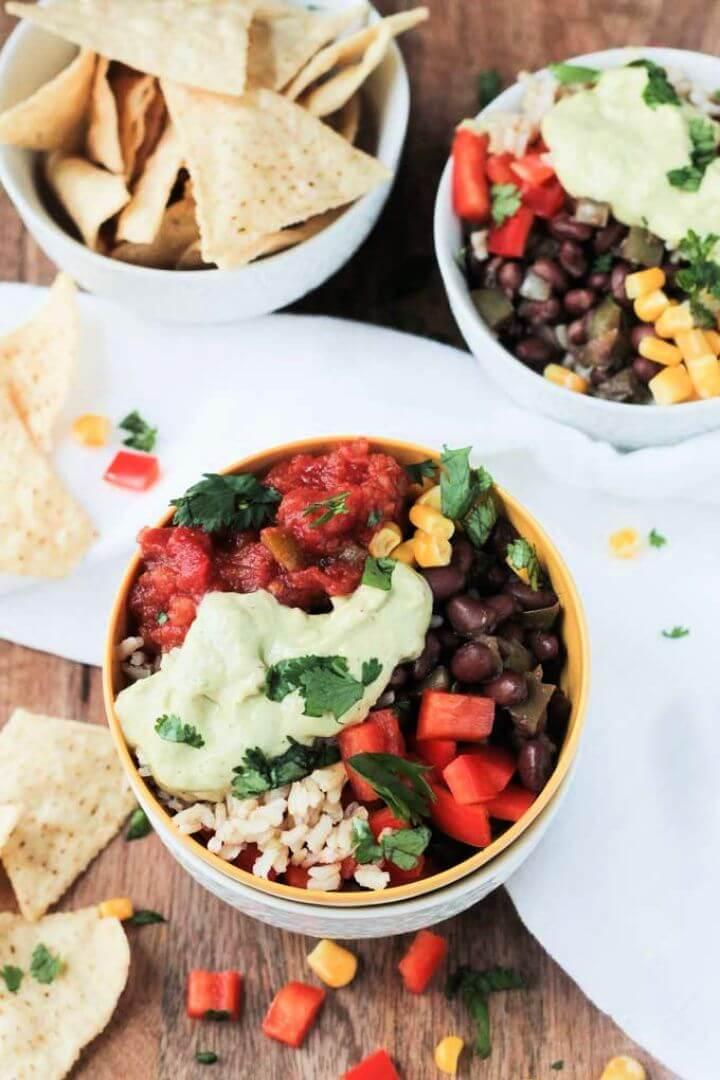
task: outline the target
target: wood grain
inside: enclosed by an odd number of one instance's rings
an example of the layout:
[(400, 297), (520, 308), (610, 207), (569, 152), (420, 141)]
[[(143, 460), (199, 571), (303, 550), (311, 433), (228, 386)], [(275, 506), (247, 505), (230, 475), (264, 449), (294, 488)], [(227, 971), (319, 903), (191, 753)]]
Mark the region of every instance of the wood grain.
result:
[[(270, 1080), (334, 1080), (350, 1065), (381, 1044), (391, 1049), (406, 1080), (436, 1078), (431, 1049), (449, 1031), (471, 1036), (469, 1020), (437, 990), (412, 1001), (399, 989), (395, 967), (406, 942), (358, 943), (362, 972), (351, 987), (329, 995), (322, 1018), (301, 1052), (292, 1052), (262, 1037), (260, 1021), (274, 990), (288, 979), (308, 976), (304, 960), (310, 942), (251, 922), (209, 896), (175, 865), (154, 836), (131, 844), (118, 837), (65, 896), (61, 907), (71, 908), (131, 892), (136, 904), (164, 912), (169, 924), (132, 930), (131, 978), (110, 1027), (83, 1055), (73, 1074), (76, 1080), (184, 1080), (204, 1073), (192, 1060), (196, 1049), (215, 1049), (222, 1059), (210, 1076)], [(406, 153), (396, 188), (377, 230), (349, 265), (294, 309), (379, 323), (459, 342), (432, 258), (432, 212), (435, 190), (454, 123), (475, 108), (475, 78), (480, 69), (494, 65), (508, 81), (518, 69), (625, 42), (672, 45), (715, 52), (720, 48), (720, 7), (701, 0), (574, 1), (561, 6), (550, 0), (428, 0), (433, 22), (402, 42), (412, 81), (413, 105)], [(653, 1080), (671, 1080), (672, 1074), (653, 1062), (589, 1002), (522, 927), (505, 892), (499, 891), (472, 911), (444, 926), (453, 961), (483, 965), (501, 963), (519, 967), (531, 981), (530, 991), (498, 996), (492, 1003), (494, 1054), (488, 1063), (463, 1061), (460, 1075), (499, 1080), (534, 1080), (559, 1076), (574, 1080), (593, 1080), (613, 1053), (633, 1053), (649, 1067)], [(0, 642), (0, 725), (16, 705), (96, 723), (104, 723), (98, 671)], [(240, 968), (246, 975), (246, 1006), (239, 1026), (192, 1024), (184, 1017), (183, 994), (187, 970), (195, 966)], [(4, 195), (0, 199), (0, 278), (50, 282), (55, 269), (33, 243)], [(0, 881), (0, 908), (14, 906), (8, 884)], [(379, 0), (385, 13), (413, 6), (399, 0)], [(6, 36), (13, 21), (0, 14), (0, 36)], [(550, 1070), (557, 1060), (564, 1060), (563, 1072)]]

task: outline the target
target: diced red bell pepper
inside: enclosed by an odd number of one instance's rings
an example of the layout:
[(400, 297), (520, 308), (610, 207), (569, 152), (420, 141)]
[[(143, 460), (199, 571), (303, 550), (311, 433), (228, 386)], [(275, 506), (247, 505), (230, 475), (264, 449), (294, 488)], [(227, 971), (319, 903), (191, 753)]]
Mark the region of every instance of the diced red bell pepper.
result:
[(518, 179), (510, 167), (515, 157), (510, 153), (500, 154), (490, 155), (487, 160), (486, 171), (487, 176), (492, 184), (506, 184), (510, 183), (517, 186)]
[(289, 864), (284, 874), (285, 883), (290, 886), (302, 889), (306, 889), (308, 884), (309, 871), (303, 867)]
[[(254, 864), (261, 854), (259, 847), (253, 843), (249, 843), (237, 857), (233, 864), (249, 873), (253, 873)], [(277, 879), (277, 873), (272, 867), (268, 873), (268, 880), (273, 881)]]
[(547, 219), (554, 217), (561, 211), (564, 205), (566, 196), (563, 187), (557, 179), (553, 179), (542, 185), (538, 186), (524, 186), (522, 192), (522, 203), (540, 217)]
[(429, 781), (436, 798), (431, 804), (431, 818), (436, 827), (450, 837), (474, 847), (485, 848), (491, 841), (491, 831), (487, 803), (478, 803), (465, 805), (457, 802), (445, 787)]
[(495, 713), (495, 704), (492, 699), (479, 696), (427, 690), (423, 693), (416, 734), (418, 742), (428, 740), (452, 740), (473, 742), (487, 738), (492, 731)]
[(388, 1054), (383, 1048), (371, 1054), (357, 1065), (351, 1068), (343, 1074), (340, 1080), (401, 1080)]
[(417, 863), (415, 867), (411, 869), (402, 869), (390, 861), (386, 862), (383, 867), (390, 875), (391, 884), (395, 886), (403, 885), (420, 879), (425, 876), (425, 858), (422, 854), (417, 857)]
[(523, 256), (534, 218), (533, 212), (526, 206), (521, 205), (512, 217), (508, 218), (502, 225), (491, 228), (488, 235), (487, 246), (490, 254), (513, 258), (519, 258)]
[(117, 453), (104, 472), (104, 479), (109, 483), (127, 489), (138, 491), (144, 491), (150, 488), (159, 479), (159, 463), (156, 456), (148, 454), (133, 453), (122, 450)]
[(186, 1009), (188, 1017), (195, 1019), (225, 1019), (238, 1020), (240, 1013), (242, 994), (242, 977), (240, 973), (232, 970), (216, 972), (195, 969), (189, 972), (187, 987)]
[(491, 817), (504, 821), (515, 822), (520, 819), (535, 801), (536, 795), (518, 784), (509, 784), (506, 788), (491, 799), (486, 801), (484, 805)]
[(385, 741), (385, 752), (399, 756), (404, 756), (406, 751), (405, 740), (395, 710), (389, 708), (371, 712), (364, 723), (377, 726), (383, 733)]
[(347, 774), (357, 799), (362, 802), (371, 802), (377, 800), (378, 796), (373, 787), (351, 767), (347, 763), (348, 759), (358, 754), (365, 753), (381, 753), (386, 752), (386, 743), (385, 734), (380, 726), (365, 722), (361, 724), (347, 727), (338, 734), (338, 741), (342, 758), (345, 763)]
[(292, 980), (279, 990), (271, 1003), (262, 1023), (262, 1029), (265, 1035), (295, 1048), (301, 1046), (323, 1003), (326, 992), (320, 988)]
[(440, 770), (450, 763), (457, 755), (457, 744), (455, 740), (449, 739), (428, 739), (422, 741), (418, 741), (416, 749), (419, 757), (426, 763)]
[(433, 976), (444, 961), (447, 953), (447, 943), (444, 938), (430, 931), (422, 929), (418, 932), (398, 966), (406, 988), (413, 993), (421, 993), (425, 990)]
[(493, 797), (505, 788), (516, 770), (516, 760), (514, 755), (506, 749), (494, 746), (486, 746), (470, 753), (458, 755), (443, 771), (443, 778), (457, 802), (464, 804), (476, 803)]
[(384, 829), (408, 829), (408, 822), (394, 816), (389, 808), (383, 806), (383, 808), (370, 812), (368, 821), (371, 829), (376, 840)]
[(524, 183), (534, 187), (538, 186), (555, 176), (554, 170), (548, 163), (544, 161), (539, 153), (531, 152), (514, 159), (510, 166), (513, 173)]
[(488, 219), (490, 211), (490, 202), (486, 172), (488, 138), (487, 134), (479, 134), (467, 127), (459, 127), (455, 134), (452, 152), (453, 165), (452, 182), (453, 206), (456, 214), (464, 220), (476, 224), (481, 224)]
[(342, 880), (351, 880), (358, 866), (357, 860), (352, 856), (346, 856), (341, 863), (341, 869), (340, 871)]

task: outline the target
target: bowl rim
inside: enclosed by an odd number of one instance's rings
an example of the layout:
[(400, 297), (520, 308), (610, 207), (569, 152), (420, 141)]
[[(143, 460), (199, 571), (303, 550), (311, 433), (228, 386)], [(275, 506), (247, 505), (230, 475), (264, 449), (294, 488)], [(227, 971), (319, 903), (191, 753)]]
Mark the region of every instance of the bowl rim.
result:
[[(457, 264), (444, 221), (447, 211), (455, 218), (451, 197), (452, 156), (448, 155), (437, 189), (434, 211), (434, 241), (436, 255), (445, 287), (485, 339), (512, 361), (518, 372), (518, 376), (530, 390), (538, 387), (537, 380), (543, 378), (525, 365), (498, 340), (478, 313), (471, 300), (466, 278)], [(560, 62), (571, 64), (584, 64), (593, 63), (609, 68), (617, 64), (624, 54), (662, 58), (670, 54), (680, 67), (698, 59), (717, 62), (720, 76), (720, 58), (694, 50), (660, 46), (640, 46), (619, 46), (566, 58)], [(585, 394), (574, 394), (578, 409), (593, 412), (598, 416), (618, 418), (618, 406), (623, 407), (621, 415), (632, 419), (655, 414), (651, 411), (663, 406), (609, 401)], [(522, 86), (521, 81), (517, 79), (474, 117), (476, 119), (510, 105), (517, 106)], [(720, 397), (705, 400), (681, 402), (672, 406), (673, 412), (694, 408), (696, 415), (702, 410), (707, 414), (720, 410)], [(552, 383), (548, 380), (542, 380), (543, 392), (558, 402), (566, 402), (569, 391)], [(536, 70), (535, 75), (547, 70), (547, 66)]]
[[(125, 277), (149, 283), (165, 279), (170, 280), (180, 274), (189, 281), (200, 279), (207, 282), (209, 273), (212, 281), (226, 282), (259, 266), (282, 267), (292, 262), (293, 255), (314, 250), (322, 240), (334, 240), (340, 231), (341, 226), (363, 216), (365, 206), (386, 184), (392, 186), (396, 180), (409, 121), (410, 103), (410, 84), (406, 63), (394, 37), (377, 71), (392, 57), (395, 67), (390, 86), (399, 97), (392, 111), (388, 108), (378, 116), (378, 143), (383, 132), (389, 128), (393, 115), (397, 111), (397, 131), (388, 149), (388, 162), (378, 158), (392, 173), (388, 179), (348, 206), (338, 218), (315, 235), (295, 246), (244, 265), (228, 269), (213, 267), (203, 269), (173, 270), (127, 263), (91, 249), (61, 226), (39, 199), (42, 210), (41, 214), (30, 204), (23, 185), (17, 183), (7, 162), (7, 153), (16, 150), (38, 157), (38, 152), (0, 143), (0, 180), (23, 222), (26, 216), (39, 228), (50, 229), (82, 257), (86, 257), (90, 266), (111, 268)], [(8, 62), (25, 50), (30, 54), (31, 46), (23, 39), (48, 32), (20, 18), (0, 50), (0, 81)], [(367, 0), (368, 25), (379, 21), (382, 16), (374, 4)], [(79, 46), (65, 39), (57, 38), (79, 53)], [(33, 189), (38, 186), (33, 179)]]
[[(134, 790), (139, 790), (155, 815), (192, 857), (245, 886), (285, 899), (328, 907), (365, 907), (388, 904), (438, 891), (478, 870), (512, 845), (541, 814), (554, 797), (575, 760), (586, 717), (590, 674), (589, 634), (583, 605), (573, 578), (557, 547), (532, 515), (497, 484), (496, 490), (504, 506), (533, 529), (540, 541), (544, 558), (551, 552), (556, 563), (555, 578), (561, 580), (565, 606), (574, 609), (578, 627), (579, 684), (573, 705), (574, 718), (549, 781), (525, 814), (490, 845), (464, 860), (427, 878), (382, 890), (369, 890), (361, 892), (330, 892), (300, 888), (266, 880), (231, 864), (210, 852), (192, 836), (181, 833), (173, 824), (173, 819), (139, 772), (131, 751), (125, 740), (115, 707), (117, 662), (114, 657), (115, 646), (122, 637), (118, 630), (126, 613), (127, 597), (141, 564), (139, 549), (134, 553), (124, 572), (111, 609), (103, 653), (102, 677), (105, 713), (121, 762)], [(283, 459), (297, 453), (321, 452), (360, 437), (368, 439), (371, 449), (412, 460), (439, 459), (438, 452), (422, 445), (386, 437), (351, 434), (310, 437), (271, 447), (248, 455), (219, 471), (224, 474), (245, 471), (262, 472), (268, 468), (268, 462)], [(156, 524), (160, 527), (169, 523), (174, 511), (169, 507)]]

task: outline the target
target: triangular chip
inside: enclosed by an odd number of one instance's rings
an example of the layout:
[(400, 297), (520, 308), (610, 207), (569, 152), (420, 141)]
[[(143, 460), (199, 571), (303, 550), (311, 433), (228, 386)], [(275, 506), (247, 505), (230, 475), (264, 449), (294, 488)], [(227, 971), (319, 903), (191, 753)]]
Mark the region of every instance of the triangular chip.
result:
[[(20, 915), (0, 913), (0, 963), (19, 968), (23, 974), (19, 988), (11, 993), (0, 979), (0, 1079), (5, 1080), (59, 1080), (68, 1074), (82, 1049), (108, 1025), (127, 980), (130, 960), (129, 946), (121, 923), (116, 919), (99, 917), (96, 907), (49, 915), (37, 923), (27, 923)], [(37, 980), (30, 971), (34, 951), (41, 945), (55, 958), (61, 961), (61, 969), (50, 982)]]
[(17, 709), (0, 733), (0, 802), (22, 805), (22, 815), (0, 855), (23, 915), (32, 921), (38, 918), (59, 899), (74, 880), (113, 837), (135, 805), (113, 746), (112, 737), (107, 727), (33, 714)]
[(86, 141), (86, 148), (88, 156), (92, 161), (112, 172), (120, 175), (124, 173), (124, 163), (119, 132), (119, 121), (116, 98), (108, 78), (110, 61), (99, 56), (94, 76), (91, 93), (89, 119)]
[(81, 51), (71, 63), (49, 82), (43, 85), (28, 98), (0, 114), (0, 142), (38, 151), (48, 151), (77, 146), (81, 138), (95, 66), (95, 54), (90, 51)]
[(129, 183), (135, 173), (137, 154), (145, 139), (147, 115), (157, 94), (157, 83), (154, 77), (120, 67), (118, 71), (111, 75), (110, 81), (114, 92), (118, 111), (119, 138), (124, 165), (125, 175)]
[[(8, 390), (0, 386), (0, 573), (56, 578), (66, 576), (86, 552), (94, 536), (93, 528), (84, 510), (69, 493), (52, 469), (44, 454), (37, 448), (11, 401)], [(0, 793), (0, 802), (7, 798)], [(0, 777), (4, 776), (4, 761)]]
[[(247, 234), (239, 240), (236, 246), (238, 261), (235, 265), (244, 265), (259, 259), (291, 248), (313, 237), (335, 221), (344, 209), (336, 209), (317, 216), (299, 225), (283, 229), (270, 234), (260, 235)], [(191, 254), (187, 252), (184, 257), (186, 262), (185, 268), (191, 268), (187, 265)]]
[(41, 307), (26, 324), (0, 339), (0, 383), (8, 387), (14, 404), (30, 434), (41, 448), (48, 450), (52, 447), (54, 426), (64, 404), (78, 358), (80, 343), (80, 317), (75, 283), (66, 274), (59, 274)]
[(180, 140), (173, 126), (168, 125), (155, 151), (148, 160), (134, 190), (132, 198), (120, 215), (116, 231), (117, 240), (140, 244), (150, 244), (155, 238), (161, 226), (166, 206), (183, 162), (183, 153)]
[(123, 177), (115, 175), (77, 156), (65, 156), (60, 152), (55, 152), (48, 157), (45, 163), (46, 177), (51, 188), (78, 229), (85, 244), (93, 250), (98, 250), (100, 246), (100, 230), (102, 225), (122, 209), (130, 201), (130, 194), (126, 187)]
[(22, 810), (19, 804), (0, 804), (0, 853), (8, 841), (20, 818)]
[(360, 126), (362, 114), (362, 98), (360, 92), (357, 92), (347, 101), (337, 113), (329, 117), (328, 121), (334, 129), (345, 139), (353, 145), (356, 141)]
[(321, 47), (333, 40), (359, 20), (367, 10), (364, 5), (329, 14), (306, 10), (288, 5), (274, 4), (267, 8), (260, 7), (256, 12), (250, 27), (247, 79), (248, 88), (267, 88), (281, 91)]
[(144, 120), (144, 138), (136, 153), (134, 171), (135, 178), (140, 176), (149, 158), (155, 150), (164, 131), (167, 123), (167, 111), (163, 96), (157, 83), (154, 96), (145, 113)]
[(303, 221), (334, 208), (351, 203), (391, 176), (381, 163), (353, 147), (329, 127), (289, 100), (269, 90), (250, 91), (240, 98), (212, 95), (170, 83), (162, 84), (170, 115), (182, 139), (186, 164), (191, 176), (197, 204), (203, 259), (225, 269), (243, 263), (243, 233), (266, 234)]
[(219, 93), (240, 94), (245, 90), (249, 24), (257, 0), (55, 0), (48, 6), (33, 3), (11, 2), (6, 5), (7, 12), (26, 19), (60, 37), (92, 49), (102, 56), (119, 61), (141, 72), (182, 82)]
[(202, 257), (199, 238), (185, 249), (177, 260), (174, 268), (180, 270), (201, 270), (210, 268), (210, 264), (205, 263)]
[(199, 239), (195, 202), (192, 198), (186, 197), (167, 208), (164, 212), (160, 229), (151, 244), (120, 243), (111, 252), (113, 258), (136, 265), (159, 269), (173, 269), (184, 252)]

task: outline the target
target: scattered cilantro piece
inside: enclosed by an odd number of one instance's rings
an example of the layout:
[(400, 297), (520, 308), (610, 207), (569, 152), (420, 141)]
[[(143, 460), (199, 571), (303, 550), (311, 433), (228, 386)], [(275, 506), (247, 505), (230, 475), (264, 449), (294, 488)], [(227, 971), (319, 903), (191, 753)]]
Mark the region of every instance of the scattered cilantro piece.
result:
[(425, 773), (431, 771), (431, 767), (408, 761), (395, 755), (383, 753), (361, 753), (348, 758), (348, 764), (373, 786), (378, 795), (383, 799), (395, 816), (412, 824), (420, 824), (423, 818), (428, 816), (430, 801), (434, 799), (434, 795), (425, 778)]
[(592, 273), (603, 273), (608, 272), (612, 269), (613, 261), (613, 257), (612, 253), (608, 252), (596, 256), (592, 265)]
[(364, 687), (368, 686), (378, 678), (382, 671), (382, 666), (376, 657), (364, 662), (361, 669), (361, 680)]
[(236, 531), (260, 528), (273, 518), (276, 504), (282, 499), (280, 493), (273, 488), (260, 483), (254, 476), (247, 474), (228, 475), (204, 474), (204, 478), (187, 490), (185, 494), (172, 500), (171, 505), (175, 506), (174, 525), (198, 527), (209, 533), (225, 529)]
[(362, 698), (364, 688), (376, 679), (382, 670), (382, 665), (374, 658), (364, 663), (360, 681), (350, 674), (346, 658), (339, 656), (318, 656), (312, 655), (281, 661), (269, 668), (266, 681), (266, 696), (272, 701), (281, 701), (290, 693), (298, 689), (305, 699), (304, 715), (317, 717), (331, 712), (337, 720)]
[(437, 466), (435, 462), (427, 458), (426, 460), (416, 463), (405, 465), (405, 471), (410, 479), (414, 483), (421, 483), (425, 479), (434, 479), (437, 471)]
[(198, 1064), (205, 1065), (211, 1065), (217, 1063), (219, 1059), (217, 1054), (212, 1051), (205, 1051), (197, 1050), (195, 1053), (195, 1060)]
[(126, 925), (141, 926), (162, 923), (166, 922), (165, 917), (156, 911), (149, 909), (139, 909), (126, 921)]
[(643, 99), (647, 105), (653, 109), (660, 105), (667, 104), (681, 106), (681, 101), (675, 89), (670, 81), (664, 68), (647, 59), (641, 59), (631, 63), (629, 67), (645, 67), (648, 73), (647, 83), (643, 91)]
[(601, 74), (599, 70), (583, 66), (564, 63), (554, 63), (549, 65), (549, 69), (553, 76), (563, 85), (567, 85), (579, 83), (586, 83), (593, 84), (598, 80)]
[(374, 508), (369, 511), (367, 518), (367, 526), (371, 528), (379, 524), (382, 519), (382, 515), (379, 510)]
[(676, 639), (683, 638), (689, 635), (691, 631), (687, 628), (682, 626), (676, 626), (669, 630), (662, 630), (662, 637), (669, 639)]
[(518, 538), (507, 545), (507, 562), (516, 571), (526, 570), (530, 586), (534, 590), (539, 589), (543, 574), (535, 549), (525, 538)]
[(390, 831), (377, 842), (367, 821), (355, 818), (352, 825), (353, 845), (353, 854), (359, 863), (364, 864), (378, 861), (384, 858), (400, 868), (406, 870), (413, 869), (417, 866), (419, 858), (428, 846), (431, 838), (431, 832), (425, 825), (410, 829), (395, 829)]
[(317, 528), (327, 523), (335, 517), (349, 513), (347, 507), (347, 503), (350, 493), (346, 491), (319, 501), (313, 502), (303, 511), (303, 516), (308, 516), (313, 513), (319, 511), (323, 511), (310, 524), (310, 528)]
[(43, 943), (39, 943), (33, 951), (31, 959), (30, 973), (36, 981), (42, 984), (51, 984), (62, 971), (63, 961), (59, 956), (53, 955)]
[(205, 745), (205, 740), (197, 729), (192, 725), (183, 723), (181, 719), (175, 714), (164, 714), (156, 719), (154, 727), (155, 732), (163, 739), (169, 742), (185, 744), (192, 748), (199, 749)]
[(131, 841), (143, 838), (152, 832), (152, 826), (145, 812), (142, 808), (138, 807), (132, 813), (129, 820), (128, 828), (125, 835), (126, 841)]
[(166, 611), (159, 611), (156, 616), (156, 624), (161, 626), (167, 624), (169, 617)]
[(340, 758), (339, 750), (334, 743), (316, 739), (309, 745), (304, 745), (289, 737), (289, 746), (282, 754), (269, 759), (260, 748), (256, 748), (246, 751), (243, 764), (233, 769), (234, 775), (232, 785), (233, 794), (240, 798), (252, 797), (304, 778), (316, 769), (335, 764)]
[(495, 225), (500, 226), (515, 214), (521, 204), (520, 191), (514, 183), (491, 184), (491, 215)]
[(24, 974), (20, 968), (12, 965), (4, 965), (0, 970), (0, 976), (4, 981), (9, 992), (14, 993), (19, 990)]
[(692, 145), (689, 166), (671, 170), (666, 174), (670, 184), (685, 191), (694, 192), (699, 189), (706, 170), (717, 156), (715, 126), (711, 121), (703, 117), (692, 117), (689, 122), (689, 135)]
[(379, 861), (383, 855), (382, 847), (376, 840), (367, 820), (359, 818), (352, 818), (352, 846), (353, 854), (358, 863), (365, 864)]
[(493, 100), (498, 96), (502, 88), (502, 81), (499, 72), (495, 69), (485, 69), (480, 72), (477, 79), (478, 101), (478, 105), (479, 109), (483, 109)]
[(462, 522), (473, 506), (486, 498), (493, 485), (493, 478), (483, 467), (471, 468), (469, 459), (471, 447), (454, 450), (444, 447), (441, 458), (442, 470), (440, 479), (442, 512), (453, 520)]
[(676, 284), (690, 297), (690, 307), (696, 324), (702, 328), (711, 328), (715, 326), (715, 318), (708, 305), (708, 300), (713, 297), (720, 300), (720, 266), (712, 257), (715, 246), (720, 240), (718, 235), (711, 233), (701, 237), (690, 229), (678, 246), (679, 254), (688, 261), (689, 266), (684, 266), (676, 273)]
[(463, 524), (466, 534), (475, 548), (482, 548), (487, 541), (498, 519), (497, 507), (492, 495), (488, 493), (483, 499), (472, 506), (463, 519)]
[(207, 1009), (203, 1015), (203, 1019), (210, 1021), (224, 1022), (230, 1019), (230, 1012), (226, 1010)]
[(564, 1068), (564, 1060), (560, 1059), (551, 1063), (550, 1068), (555, 1071), (562, 1071)]
[(447, 997), (451, 999), (460, 994), (465, 1005), (475, 1025), (475, 1054), (484, 1059), (489, 1058), (491, 1051), (491, 1045), (488, 998), (491, 993), (524, 988), (526, 984), (522, 976), (511, 969), (496, 967), (479, 972), (464, 966), (457, 969), (447, 980), (445, 991)]
[(154, 449), (157, 437), (158, 429), (150, 426), (141, 416), (138, 411), (134, 410), (125, 417), (119, 424), (119, 428), (130, 433), (128, 437), (122, 441), (124, 445), (139, 451), (150, 452)]
[(651, 547), (658, 548), (664, 547), (668, 542), (666, 537), (658, 532), (654, 527), (649, 533), (648, 540)]
[(392, 576), (396, 565), (395, 561), (389, 558), (376, 558), (372, 556), (367, 556), (361, 584), (377, 588), (383, 591), (390, 591)]

